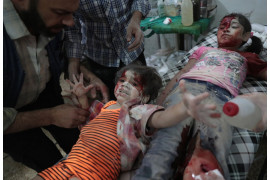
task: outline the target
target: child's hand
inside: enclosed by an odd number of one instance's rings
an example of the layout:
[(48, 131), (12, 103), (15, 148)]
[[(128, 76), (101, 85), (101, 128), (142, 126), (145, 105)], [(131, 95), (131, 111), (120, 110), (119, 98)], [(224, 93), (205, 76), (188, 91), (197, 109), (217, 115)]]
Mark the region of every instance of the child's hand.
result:
[(184, 105), (185, 105), (188, 114), (195, 119), (202, 122), (211, 127), (216, 127), (208, 120), (211, 116), (211, 118), (216, 118), (221, 116), (218, 112), (218, 115), (215, 110), (216, 109), (216, 105), (212, 104), (206, 104), (200, 103), (210, 95), (206, 92), (195, 96), (188, 92), (185, 87), (185, 81), (183, 80), (182, 79), (179, 83), (179, 87), (181, 91)]
[(83, 75), (81, 72), (79, 82), (78, 81), (74, 74), (73, 75), (73, 79), (74, 83), (73, 83), (69, 80), (68, 79), (66, 80), (70, 85), (72, 89), (68, 92), (71, 92), (77, 96), (78, 98), (87, 94), (88, 91), (94, 87), (94, 86), (95, 85), (91, 84), (86, 87), (84, 86), (83, 81)]

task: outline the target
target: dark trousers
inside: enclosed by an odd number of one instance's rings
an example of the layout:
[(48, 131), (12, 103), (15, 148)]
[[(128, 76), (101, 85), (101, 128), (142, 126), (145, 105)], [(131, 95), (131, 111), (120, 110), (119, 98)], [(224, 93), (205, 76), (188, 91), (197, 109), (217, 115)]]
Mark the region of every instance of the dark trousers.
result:
[[(3, 135), (3, 146), (4, 152), (8, 154), (16, 161), (20, 162), (33, 169), (39, 172), (53, 165), (60, 160), (62, 156), (60, 152), (55, 145), (43, 132), (40, 128), (37, 128), (25, 131), (11, 134)], [(18, 110), (20, 112), (39, 109), (44, 108), (53, 107), (63, 103), (59, 90), (52, 82), (49, 82), (46, 87), (46, 88), (40, 95), (37, 101), (34, 103), (24, 107)], [(79, 134), (79, 130), (77, 128), (71, 129), (66, 129), (51, 125), (43, 128), (47, 129), (50, 132), (62, 149), (67, 153), (69, 153), (72, 147), (76, 142), (78, 138)], [(58, 89), (58, 91), (55, 90)]]
[[(116, 99), (114, 95), (115, 80), (116, 72), (126, 65), (121, 61), (119, 67), (109, 67), (103, 66), (99, 64), (88, 58), (86, 58), (85, 60), (84, 58), (83, 64), (93, 73), (99, 78), (103, 81), (104, 84), (108, 87), (110, 96), (110, 100), (114, 100)], [(143, 53), (144, 52), (142, 52), (137, 59), (132, 62), (133, 65), (133, 63), (141, 65), (146, 65), (145, 57)]]

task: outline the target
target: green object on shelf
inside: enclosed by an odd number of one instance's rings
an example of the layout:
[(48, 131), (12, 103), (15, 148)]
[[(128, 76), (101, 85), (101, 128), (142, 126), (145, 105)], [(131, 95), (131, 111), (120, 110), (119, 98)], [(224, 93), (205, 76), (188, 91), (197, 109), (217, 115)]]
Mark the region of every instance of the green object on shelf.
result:
[(211, 18), (201, 19), (200, 20), (193, 22), (194, 23), (190, 26), (183, 26), (181, 22), (181, 16), (176, 16), (174, 17), (170, 17), (172, 21), (172, 23), (168, 24), (163, 24), (163, 22), (166, 17), (162, 17), (155, 19), (151, 21), (150, 20), (154, 18), (150, 17), (146, 18), (145, 19), (141, 21), (141, 29), (144, 31), (148, 29), (152, 29), (152, 32), (148, 35), (145, 36), (148, 37), (149, 37), (155, 33), (158, 34), (178, 33), (181, 34), (190, 34), (194, 35), (194, 39), (197, 40), (201, 33), (205, 32), (208, 28), (210, 23)]

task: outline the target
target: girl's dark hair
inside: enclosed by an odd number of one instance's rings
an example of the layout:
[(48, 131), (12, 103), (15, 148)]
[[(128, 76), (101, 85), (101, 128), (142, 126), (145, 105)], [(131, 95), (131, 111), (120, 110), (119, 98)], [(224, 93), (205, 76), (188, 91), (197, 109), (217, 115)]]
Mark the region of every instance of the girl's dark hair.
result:
[(158, 73), (156, 69), (152, 67), (141, 65), (134, 64), (130, 64), (120, 69), (117, 73), (115, 79), (115, 83), (117, 83), (119, 79), (125, 71), (132, 71), (139, 75), (141, 77), (141, 81), (143, 86), (143, 94), (145, 95), (149, 95), (150, 97), (149, 101), (148, 102), (157, 98), (159, 91), (162, 86), (162, 82), (161, 78)]
[[(244, 27), (244, 33), (249, 32), (251, 32), (251, 25), (249, 20), (243, 15), (239, 13), (232, 13), (228, 15), (227, 15), (222, 18), (223, 20), (226, 17), (233, 17), (238, 18), (239, 23)], [(252, 44), (245, 49), (245, 51), (254, 53), (259, 54), (261, 51), (263, 46), (261, 41), (258, 37), (254, 36), (251, 37), (252, 41)], [(243, 42), (243, 44), (242, 45), (246, 43), (247, 42)]]

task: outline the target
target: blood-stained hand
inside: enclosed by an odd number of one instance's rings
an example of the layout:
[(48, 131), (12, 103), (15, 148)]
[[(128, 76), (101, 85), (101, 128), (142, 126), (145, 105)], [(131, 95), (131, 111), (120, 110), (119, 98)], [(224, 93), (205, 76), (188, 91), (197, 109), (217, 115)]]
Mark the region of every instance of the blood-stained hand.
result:
[(93, 88), (94, 86), (95, 85), (91, 84), (85, 87), (83, 83), (83, 75), (81, 72), (80, 76), (79, 81), (77, 79), (75, 75), (73, 75), (73, 79), (74, 83), (73, 83), (69, 80), (68, 79), (66, 80), (70, 85), (72, 89), (69, 91), (75, 94), (78, 98), (87, 94), (89, 90)]
[(196, 96), (192, 95), (191, 93), (187, 91), (185, 85), (185, 81), (183, 80), (182, 79), (179, 83), (179, 87), (182, 94), (183, 101), (185, 106), (186, 106), (188, 114), (195, 119), (202, 122), (211, 127), (216, 127), (207, 120), (210, 118), (218, 118), (222, 115), (214, 110), (216, 109), (216, 105), (214, 104), (205, 104), (201, 102), (209, 96), (209, 95), (207, 92), (200, 94)]

